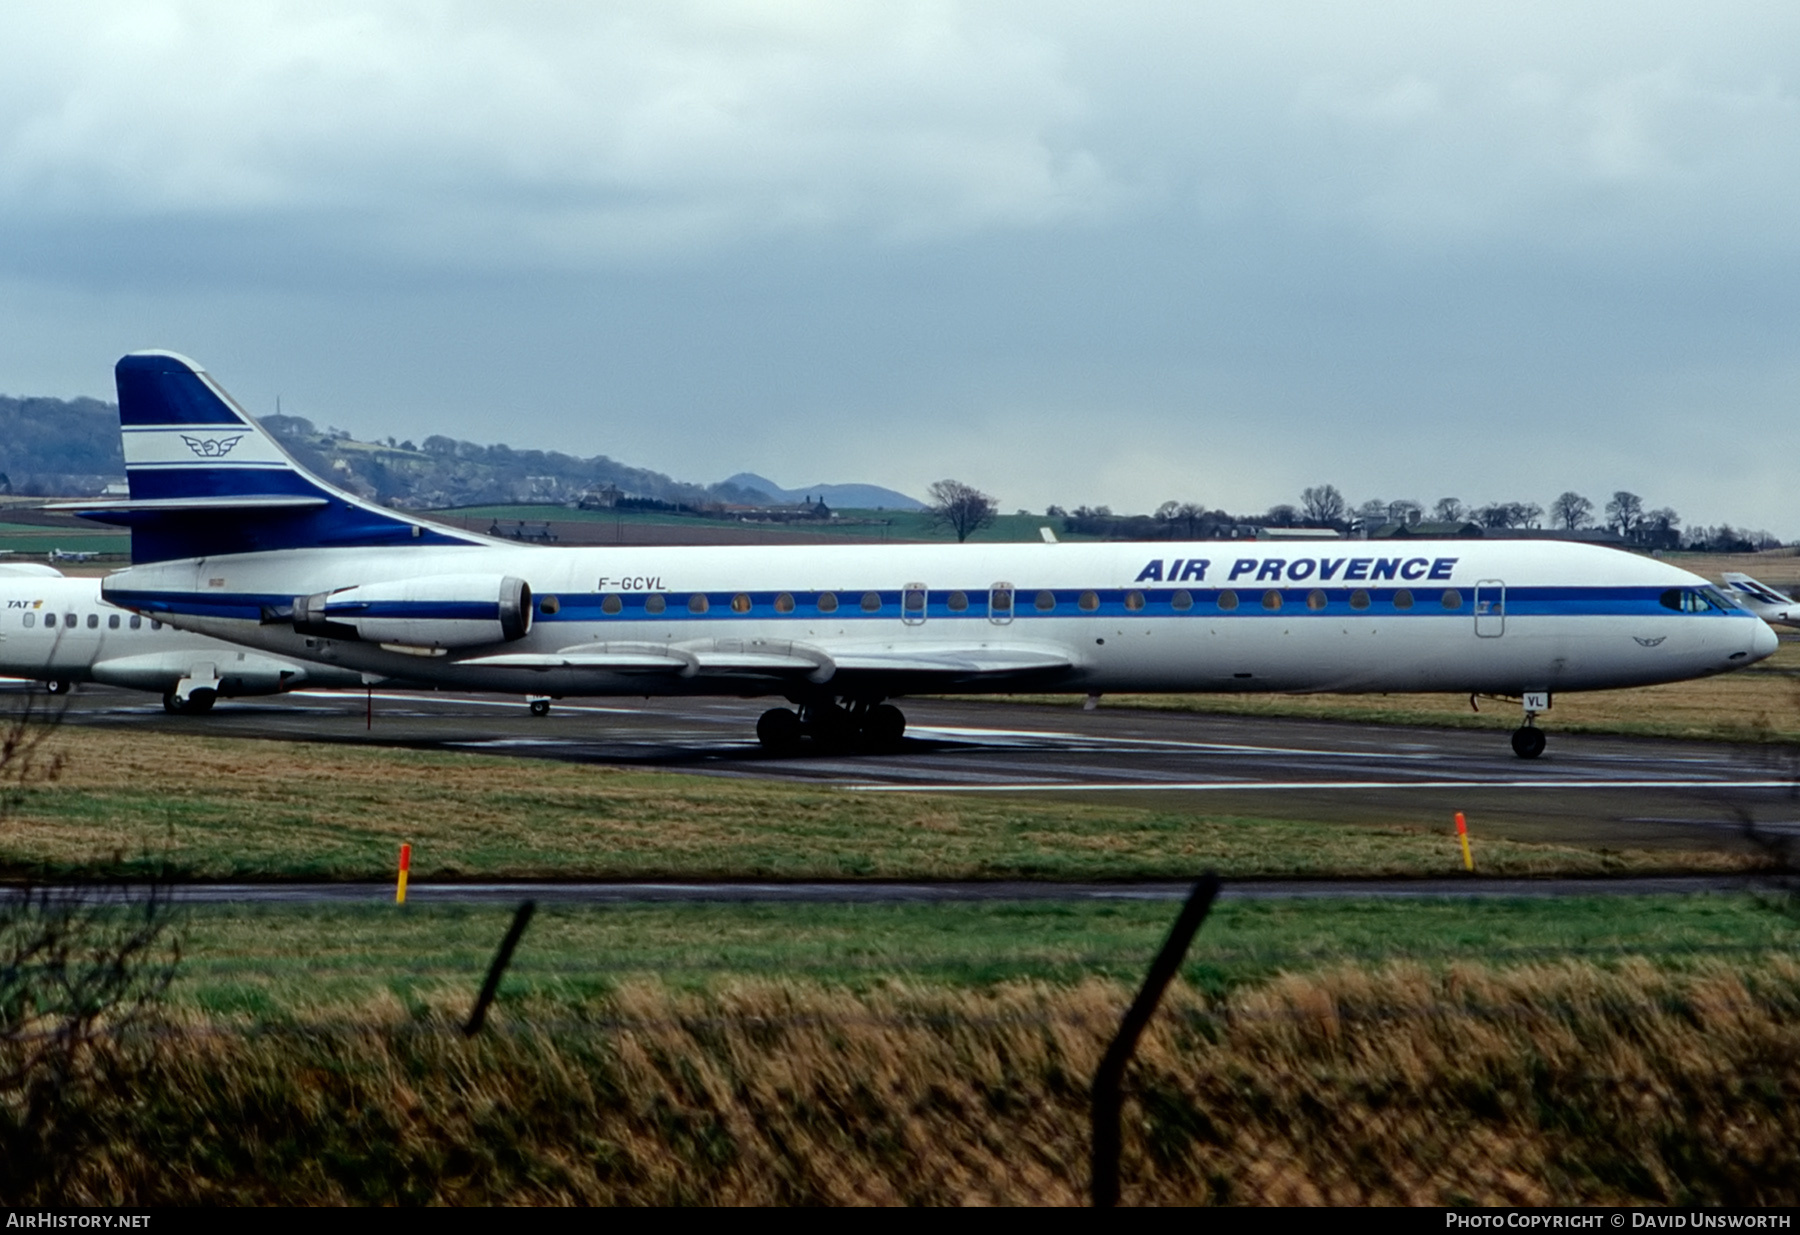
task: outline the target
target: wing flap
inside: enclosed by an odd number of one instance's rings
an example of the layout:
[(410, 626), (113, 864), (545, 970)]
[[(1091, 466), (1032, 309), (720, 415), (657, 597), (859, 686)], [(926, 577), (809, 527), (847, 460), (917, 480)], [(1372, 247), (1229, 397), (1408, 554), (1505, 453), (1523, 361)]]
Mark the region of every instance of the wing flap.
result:
[(900, 673), (976, 677), (1056, 671), (1071, 668), (1074, 662), (1067, 653), (1058, 650), (1011, 646), (941, 647), (925, 648), (888, 647), (847, 650), (832, 655), (840, 673)]

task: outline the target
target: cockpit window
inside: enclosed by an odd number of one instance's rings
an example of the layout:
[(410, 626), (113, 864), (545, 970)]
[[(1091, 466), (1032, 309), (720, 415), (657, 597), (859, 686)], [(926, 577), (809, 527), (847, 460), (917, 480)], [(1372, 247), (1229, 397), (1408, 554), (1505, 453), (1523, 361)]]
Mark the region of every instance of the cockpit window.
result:
[(1735, 606), (1713, 588), (1688, 589), (1671, 589), (1662, 593), (1659, 599), (1662, 606), (1678, 612), (1699, 613), (1713, 611), (1730, 612)]

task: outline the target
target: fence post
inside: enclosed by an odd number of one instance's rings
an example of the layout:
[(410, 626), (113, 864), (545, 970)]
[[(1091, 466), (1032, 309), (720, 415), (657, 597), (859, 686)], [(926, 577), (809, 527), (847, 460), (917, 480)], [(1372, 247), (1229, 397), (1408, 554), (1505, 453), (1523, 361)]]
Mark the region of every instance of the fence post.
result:
[(495, 998), (501, 978), (511, 959), (516, 947), (535, 911), (535, 900), (526, 900), (519, 906), (512, 923), (493, 960), (469, 1020), (464, 1028), (465, 1035), (472, 1037), (482, 1029), (488, 1008)]
[(1205, 919), (1222, 885), (1217, 873), (1207, 871), (1195, 885), (1149, 971), (1096, 1072), (1091, 1088), (1091, 1203), (1096, 1207), (1112, 1207), (1118, 1204), (1121, 1143), (1122, 1083), (1124, 1071), (1133, 1055), (1142, 1032), (1156, 1010), (1166, 986), (1178, 970), (1197, 931)]

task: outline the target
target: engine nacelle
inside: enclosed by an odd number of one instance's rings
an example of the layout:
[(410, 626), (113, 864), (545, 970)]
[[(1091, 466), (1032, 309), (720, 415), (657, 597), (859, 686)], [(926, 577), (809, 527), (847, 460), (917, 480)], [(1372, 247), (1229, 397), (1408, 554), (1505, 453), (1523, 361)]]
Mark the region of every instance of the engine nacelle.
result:
[(519, 577), (486, 575), (444, 575), (357, 586), (294, 599), (292, 619), (297, 633), (423, 648), (457, 648), (487, 645), (523, 638), (531, 628), (532, 598), (529, 586)]

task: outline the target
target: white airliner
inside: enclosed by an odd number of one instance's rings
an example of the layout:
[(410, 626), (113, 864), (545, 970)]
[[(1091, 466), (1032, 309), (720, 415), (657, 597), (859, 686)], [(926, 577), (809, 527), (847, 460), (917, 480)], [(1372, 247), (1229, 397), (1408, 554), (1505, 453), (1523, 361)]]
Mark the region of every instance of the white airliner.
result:
[(24, 563), (0, 564), (0, 676), (43, 681), (51, 694), (65, 694), (75, 683), (88, 681), (160, 693), (171, 712), (205, 712), (218, 696), (269, 695), (302, 686), (359, 686), (363, 675), (342, 668), (269, 655), (179, 629), (104, 601), (99, 578), (66, 578), (51, 568)]
[(1727, 571), (1723, 576), (1724, 589), (1733, 600), (1768, 623), (1800, 627), (1800, 601), (1745, 574)]
[(804, 738), (892, 746), (906, 723), (889, 699), (919, 692), (1451, 692), (1519, 697), (1526, 713), (1512, 747), (1529, 759), (1545, 747), (1535, 720), (1556, 692), (1643, 685), (1714, 674), (1754, 662), (1776, 649), (1775, 633), (1700, 577), (1648, 558), (1574, 543), (1510, 541), (1422, 542), (1400, 547), (1353, 542), (557, 548), (496, 541), (374, 506), (305, 472), (197, 364), (169, 352), (135, 352), (115, 366), (131, 499), (68, 507), (131, 529), (134, 566), (108, 577), (104, 594), (114, 603), (267, 653), (435, 687), (537, 695), (713, 695), (785, 697), (756, 727), (767, 748), (790, 751)]

